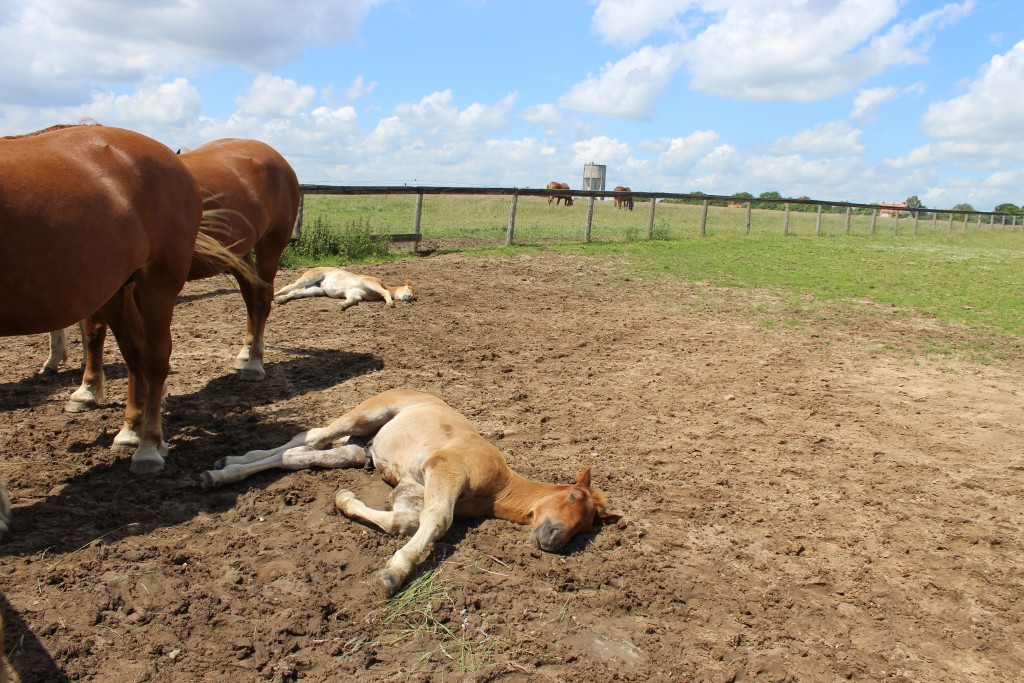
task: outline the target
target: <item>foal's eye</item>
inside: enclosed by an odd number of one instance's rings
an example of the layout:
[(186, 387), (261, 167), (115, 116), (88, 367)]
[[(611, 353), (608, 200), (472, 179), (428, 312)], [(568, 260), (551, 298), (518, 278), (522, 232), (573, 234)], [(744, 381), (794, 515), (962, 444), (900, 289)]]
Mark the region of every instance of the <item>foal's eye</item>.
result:
[(578, 496), (577, 492), (573, 491), (572, 490), (569, 494), (569, 501), (573, 503), (577, 502), (578, 498)]

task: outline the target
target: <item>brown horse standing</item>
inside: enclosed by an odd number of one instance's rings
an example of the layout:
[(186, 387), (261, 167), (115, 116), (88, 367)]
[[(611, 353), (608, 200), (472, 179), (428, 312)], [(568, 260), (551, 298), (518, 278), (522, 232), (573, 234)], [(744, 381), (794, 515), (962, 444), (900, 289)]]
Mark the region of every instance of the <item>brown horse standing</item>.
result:
[[(564, 199), (565, 206), (568, 207), (573, 205), (573, 198), (570, 196), (548, 196), (548, 204), (549, 206), (554, 198), (556, 205)], [(551, 181), (547, 184), (546, 189), (561, 190), (565, 190), (567, 191), (571, 189), (567, 183), (562, 183), (555, 181)]]
[[(632, 195), (628, 194), (617, 196), (614, 199), (614, 207), (618, 209), (621, 208), (628, 208), (631, 212), (634, 208), (634, 203)], [(618, 192), (627, 193), (631, 192), (631, 188), (622, 186), (616, 186), (613, 191)]]
[(0, 266), (0, 336), (31, 334), (63, 328), (96, 312), (113, 330), (129, 373), (124, 425), (114, 445), (136, 445), (130, 469), (138, 474), (161, 470), (166, 452), (160, 420), (160, 407), (171, 351), (170, 326), (175, 300), (187, 277), (194, 250), (220, 261), (223, 269), (248, 267), (199, 230), (204, 218), (202, 196), (195, 178), (177, 155), (155, 140), (127, 130), (100, 126), (59, 126), (31, 135), (0, 139)]
[[(206, 144), (180, 157), (197, 181), (206, 199), (204, 207), (221, 219), (213, 237), (244, 262), (247, 270), (228, 269), (237, 281), (246, 307), (247, 320), (243, 346), (235, 361), (240, 378), (250, 380), (263, 380), (264, 331), (273, 296), (273, 285), (282, 252), (289, 242), (300, 200), (300, 190), (295, 172), (285, 159), (271, 147), (259, 141), (242, 139), (221, 139)], [(93, 331), (100, 339), (87, 346), (85, 363), (89, 369), (80, 388), (73, 394), (67, 405), (68, 411), (77, 412), (91, 409), (99, 405), (104, 393), (102, 366), (104, 327), (94, 327)], [(221, 262), (198, 253), (193, 257), (187, 279), (196, 280), (223, 273), (226, 267)], [(51, 352), (43, 371), (56, 367), (62, 353), (66, 357), (65, 330), (51, 332)], [(250, 277), (254, 257), (258, 281)]]

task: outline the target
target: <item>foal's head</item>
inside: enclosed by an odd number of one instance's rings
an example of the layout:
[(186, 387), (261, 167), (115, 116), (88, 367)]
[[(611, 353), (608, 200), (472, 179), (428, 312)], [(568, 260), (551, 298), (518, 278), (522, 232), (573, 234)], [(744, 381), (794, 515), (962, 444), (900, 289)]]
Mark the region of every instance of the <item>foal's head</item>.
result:
[(597, 519), (613, 521), (623, 516), (620, 512), (611, 510), (606, 496), (599, 490), (591, 488), (591, 469), (589, 465), (579, 474), (575, 486), (559, 486), (558, 490), (540, 499), (532, 508), (532, 526), (531, 535), (536, 546), (545, 551), (552, 552), (561, 548), (576, 534), (590, 530)]
[(409, 302), (415, 300), (416, 296), (410, 280), (406, 280), (402, 285), (388, 286), (394, 300)]

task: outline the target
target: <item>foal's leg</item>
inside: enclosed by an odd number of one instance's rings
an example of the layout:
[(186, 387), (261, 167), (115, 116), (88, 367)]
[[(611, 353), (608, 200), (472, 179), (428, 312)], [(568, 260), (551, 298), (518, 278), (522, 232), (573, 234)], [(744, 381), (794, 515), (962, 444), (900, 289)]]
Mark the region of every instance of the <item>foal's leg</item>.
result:
[(208, 490), (239, 481), (253, 474), (270, 469), (298, 470), (319, 467), (331, 469), (362, 467), (366, 460), (366, 452), (362, 444), (347, 444), (329, 449), (315, 449), (302, 445), (278, 448), (273, 451), (254, 451), (238, 459), (240, 460), (256, 453), (269, 453), (268, 457), (224, 465), (222, 469), (203, 472), (200, 476), (200, 487), (204, 490)]
[(290, 291), (275, 297), (273, 302), (278, 305), (282, 305), (294, 299), (313, 297), (329, 296), (324, 289), (315, 285), (310, 285), (303, 288)]
[(468, 477), (464, 470), (456, 466), (437, 464), (431, 467), (428, 463), (424, 472), (424, 507), (420, 514), (419, 525), (412, 537), (403, 547), (396, 552), (375, 578), (375, 586), (385, 596), (393, 596), (408, 579), (424, 551), (445, 534), (453, 522), (455, 505), (468, 483)]
[[(9, 530), (12, 517), (11, 503), (7, 492), (2, 482), (0, 482), (0, 540)], [(1, 658), (0, 660), (0, 666), (4, 666)], [(2, 639), (2, 631), (0, 631), (0, 639)]]
[(348, 518), (374, 525), (385, 533), (395, 536), (412, 536), (418, 528), (424, 500), (424, 487), (416, 483), (403, 481), (396, 486), (391, 495), (392, 507), (391, 511), (372, 509), (356, 498), (351, 491), (344, 489), (338, 491), (335, 498), (335, 508)]

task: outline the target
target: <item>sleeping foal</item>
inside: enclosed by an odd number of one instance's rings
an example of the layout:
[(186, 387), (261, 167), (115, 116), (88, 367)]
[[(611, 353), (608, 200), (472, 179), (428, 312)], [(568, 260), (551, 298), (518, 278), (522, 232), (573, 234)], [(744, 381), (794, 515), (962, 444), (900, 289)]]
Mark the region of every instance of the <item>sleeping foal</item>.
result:
[(597, 520), (615, 520), (622, 514), (610, 509), (606, 496), (592, 487), (590, 467), (584, 468), (573, 485), (557, 485), (532, 481), (512, 471), (497, 448), (480, 435), (467, 418), (431, 394), (396, 388), (372, 397), (325, 427), (305, 431), (278, 448), (223, 459), (216, 464), (223, 469), (203, 472), (201, 484), (205, 490), (238, 481), (254, 473), (273, 468), (297, 470), (316, 466), (332, 468), (371, 466), (380, 472), (383, 480), (393, 486), (391, 511), (371, 510), (346, 489), (338, 490), (335, 501), (337, 509), (348, 517), (375, 525), (387, 534), (412, 537), (376, 576), (376, 589), (390, 597), (406, 582), (423, 552), (449, 529), (454, 517), (494, 517), (531, 525), (532, 542), (543, 551), (556, 551), (577, 533), (588, 531)]

